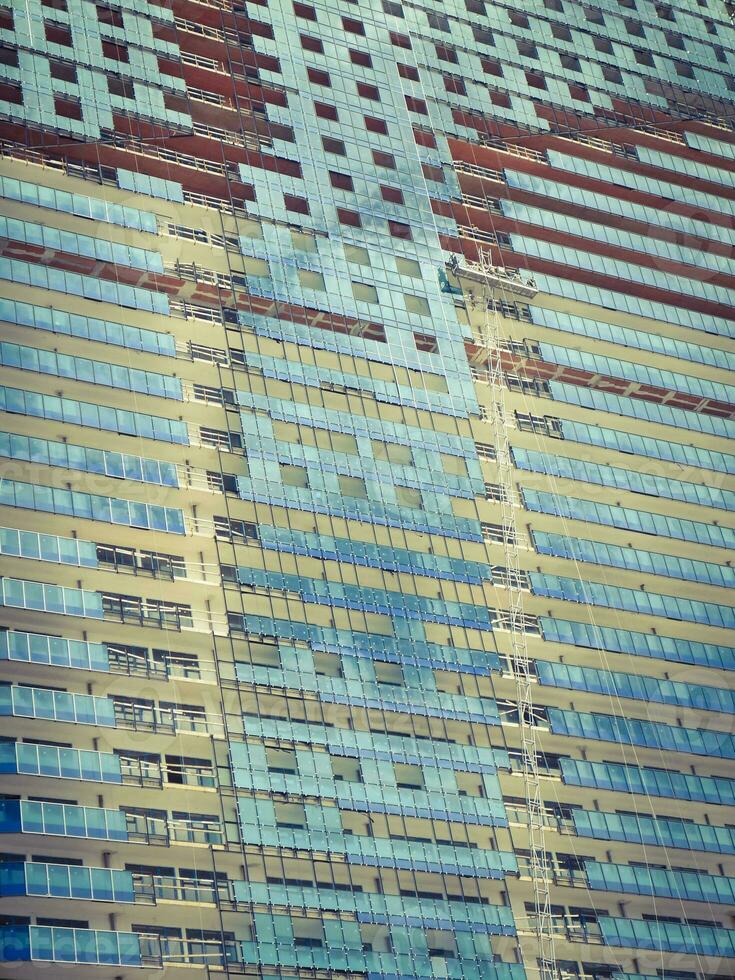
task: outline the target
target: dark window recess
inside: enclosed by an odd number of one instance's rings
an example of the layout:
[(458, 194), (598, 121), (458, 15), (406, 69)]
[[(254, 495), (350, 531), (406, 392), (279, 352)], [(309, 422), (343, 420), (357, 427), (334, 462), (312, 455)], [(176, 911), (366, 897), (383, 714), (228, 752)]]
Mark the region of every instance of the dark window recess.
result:
[(364, 82), (356, 82), (357, 93), (363, 98), (369, 99), (375, 101), (380, 101), (380, 92), (378, 87)]
[(590, 102), (589, 94), (587, 88), (582, 84), (577, 84), (569, 83), (568, 86), (571, 97), (578, 101)]
[(438, 343), (436, 337), (426, 334), (414, 332), (414, 340), (418, 351), (429, 353), (438, 353)]
[(118, 10), (105, 5), (98, 5), (96, 9), (98, 20), (101, 23), (116, 27), (124, 27), (124, 23), (122, 13)]
[(383, 0), (382, 5), (384, 12), (392, 16), (402, 18), (404, 17), (403, 10), (400, 4), (393, 2), (390, 0)]
[(493, 105), (506, 108), (511, 108), (511, 104), (510, 97), (505, 92), (491, 91), (490, 93), (490, 100)]
[(433, 132), (415, 126), (413, 130), (415, 142), (421, 146), (433, 148), (437, 148), (437, 144)]
[(331, 79), (329, 73), (323, 70), (309, 67), (307, 69), (307, 75), (310, 81), (315, 84), (326, 87), (331, 87)]
[(603, 65), (602, 68), (603, 75), (607, 81), (617, 84), (623, 84), (623, 78), (621, 72), (615, 67)]
[(391, 31), (389, 34), (390, 41), (394, 46), (405, 49), (410, 49), (412, 48), (410, 37), (401, 33)]
[(54, 9), (63, 11), (67, 11), (67, 5), (66, 0), (42, 0), (42, 6), (50, 9)]
[(0, 64), (2, 64), (13, 67), (18, 67), (19, 63), (17, 49), (0, 45)]
[(345, 32), (363, 36), (365, 35), (365, 30), (362, 22), (353, 18), (342, 17), (342, 25)]
[[(44, 23), (46, 41), (68, 47), (72, 47), (72, 38), (70, 30), (62, 25), (48, 22)], [(2, 23), (0, 23), (0, 27), (3, 27)]]
[(404, 205), (404, 197), (402, 191), (398, 188), (380, 185), (381, 196), (386, 202)]
[(127, 79), (122, 79), (116, 76), (108, 75), (107, 78), (109, 93), (113, 95), (131, 100), (135, 98), (133, 82)]
[(552, 23), (551, 26), (551, 31), (553, 36), (558, 39), (568, 41), (572, 41), (572, 34), (569, 28), (564, 25)]
[(311, 52), (323, 54), (324, 50), (322, 42), (320, 39), (311, 36), (302, 34), (300, 37), (302, 48)]
[(354, 191), (354, 184), (351, 176), (349, 175), (337, 172), (329, 171), (330, 182), (332, 186), (338, 189), (350, 191)]
[(481, 59), (481, 64), (484, 72), (498, 77), (503, 77), (503, 71), (502, 66), (500, 63), (486, 59)]
[(612, 43), (606, 38), (594, 37), (593, 41), (595, 48), (602, 53), (613, 54), (614, 50)]
[(310, 212), (309, 205), (307, 199), (294, 195), (288, 194), (284, 194), (284, 205), (286, 209), (292, 212), (302, 214), (309, 214)]
[(386, 122), (382, 119), (370, 116), (365, 116), (364, 119), (366, 129), (371, 132), (383, 135), (388, 135), (388, 128)]
[(473, 27), (473, 34), (476, 41), (487, 46), (494, 46), (494, 38), (492, 32), (485, 28), (477, 27)]
[(422, 166), (422, 171), (425, 179), (441, 183), (445, 183), (445, 177), (443, 168), (423, 163)]
[(338, 115), (336, 107), (332, 105), (315, 101), (314, 104), (315, 108), (315, 112), (318, 118), (326, 119), (332, 121), (338, 121)]
[(337, 208), (336, 211), (340, 224), (358, 228), (362, 226), (361, 218), (359, 213), (343, 208)]
[(432, 28), (449, 34), (451, 30), (449, 19), (445, 14), (429, 11), (426, 14), (427, 23)]
[(56, 115), (63, 118), (78, 120), (82, 120), (82, 111), (80, 101), (67, 97), (54, 96), (54, 104)]
[(440, 44), (436, 44), (435, 47), (437, 57), (441, 60), (453, 63), (458, 63), (458, 57), (456, 52), (453, 48)]
[(562, 67), (568, 70), (581, 73), (582, 69), (579, 59), (575, 56), (564, 54), (560, 54), (560, 60)]
[(315, 8), (304, 3), (294, 2), (293, 7), (295, 15), (299, 18), (317, 22), (317, 16)]
[(534, 88), (544, 90), (547, 88), (544, 76), (534, 72), (527, 71), (525, 74), (528, 85)]
[(396, 162), (395, 157), (391, 154), (383, 151), (375, 150), (371, 150), (374, 163), (378, 166), (388, 169), (396, 169)]
[(538, 60), (538, 51), (536, 45), (531, 42), (521, 40), (517, 40), (516, 45), (519, 53), (522, 57), (526, 57)]
[(355, 64), (363, 67), (372, 68), (372, 57), (366, 52), (353, 49), (349, 49), (350, 60)]
[(423, 99), (419, 99), (405, 94), (405, 99), (408, 110), (414, 112), (425, 115), (428, 115), (428, 108), (426, 103)]
[(4, 101), (14, 105), (23, 105), (23, 96), (21, 86), (16, 84), (0, 81), (0, 101)]
[(346, 148), (343, 141), (330, 137), (322, 136), (322, 144), (325, 152), (342, 156), (346, 156)]
[(49, 65), (51, 77), (55, 79), (75, 83), (77, 82), (77, 75), (76, 66), (70, 63), (53, 59), (49, 59)]
[(398, 72), (401, 77), (413, 81), (420, 81), (419, 71), (413, 66), (397, 63)]
[(404, 223), (391, 220), (388, 220), (389, 231), (392, 237), (404, 240), (412, 240), (412, 233), (410, 225)]
[(120, 62), (129, 63), (129, 56), (127, 48), (123, 45), (107, 40), (102, 39), (102, 49), (104, 57)]
[(446, 91), (450, 93), (466, 96), (467, 94), (465, 83), (462, 79), (455, 76), (444, 76), (443, 78)]

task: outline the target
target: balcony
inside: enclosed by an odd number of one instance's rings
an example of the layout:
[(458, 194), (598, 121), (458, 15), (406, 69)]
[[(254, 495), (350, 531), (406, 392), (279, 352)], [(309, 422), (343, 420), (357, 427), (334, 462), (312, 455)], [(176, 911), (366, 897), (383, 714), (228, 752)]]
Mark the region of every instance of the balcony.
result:
[(113, 706), (109, 699), (40, 688), (13, 686), (0, 686), (0, 716), (12, 716), (93, 725), (99, 727), (116, 727), (115, 714)]
[(217, 819), (177, 819), (173, 817), (159, 818), (140, 813), (122, 812), (123, 822), (127, 829), (127, 839), (132, 842), (166, 846), (178, 844), (189, 844), (209, 846), (220, 848), (225, 847), (226, 841), (222, 825)]
[(142, 955), (155, 964), (156, 956), (160, 957), (160, 963), (164, 965), (177, 964), (193, 967), (207, 967), (211, 969), (221, 969), (227, 966), (228, 972), (233, 970), (240, 972), (238, 968), (243, 963), (241, 943), (236, 941), (206, 940), (195, 940), (172, 938), (160, 938), (156, 935), (148, 936), (142, 933), (139, 936)]
[(215, 881), (205, 878), (156, 875), (108, 868), (50, 863), (15, 861), (0, 864), (0, 897), (38, 897), (113, 903), (118, 904), (156, 904), (160, 902), (182, 902), (217, 906), (231, 904), (233, 899), (230, 881), (224, 880)]
[(162, 705), (113, 699), (117, 728), (163, 734), (196, 734), (220, 738), (224, 737), (225, 731), (224, 724), (221, 718), (206, 715), (205, 708), (186, 707), (175, 705)]
[(217, 906), (231, 904), (233, 900), (231, 883), (225, 880), (215, 881), (204, 878), (158, 875), (136, 873), (131, 875), (131, 883), (137, 901), (168, 902), (182, 902)]
[(162, 961), (154, 948), (142, 944), (139, 936), (134, 933), (28, 925), (0, 926), (0, 963), (17, 964), (30, 962), (125, 966), (129, 967), (160, 966)]
[(25, 632), (8, 630), (0, 633), (0, 659), (10, 661), (106, 672), (110, 669), (105, 645), (101, 644)]
[(140, 894), (145, 895), (149, 893), (142, 887), (138, 888), (131, 872), (97, 867), (19, 861), (0, 864), (0, 897), (29, 896), (110, 902), (127, 904), (135, 902)]
[(119, 757), (111, 753), (103, 753), (92, 750), (78, 750), (73, 748), (31, 743), (0, 743), (0, 773), (44, 776), (54, 778), (75, 779), (119, 784), (124, 781)]
[(129, 840), (125, 813), (116, 810), (56, 803), (14, 800), (0, 800), (0, 833), (17, 833), (38, 834), (47, 837), (68, 837), (101, 840), (124, 841)]
[(222, 635), (227, 634), (227, 622), (224, 616), (210, 611), (176, 603), (119, 594), (107, 593), (101, 595), (102, 611), (102, 618), (107, 621), (143, 627), (179, 631), (190, 631)]
[(62, 837), (159, 845), (191, 844), (223, 848), (227, 843), (222, 825), (217, 819), (177, 819), (173, 817), (162, 819), (114, 809), (24, 800), (0, 800), (0, 834), (38, 834), (47, 837)]
[(130, 785), (138, 785), (146, 787), (157, 787), (166, 784), (173, 786), (190, 786), (211, 789), (216, 788), (216, 778), (213, 768), (209, 765), (201, 765), (173, 762), (161, 763), (160, 759), (135, 756), (119, 755), (123, 782)]
[(121, 644), (107, 643), (106, 648), (110, 671), (130, 676), (136, 676), (165, 681), (176, 679), (201, 681), (202, 683), (213, 684), (218, 680), (215, 666), (201, 665), (195, 655), (179, 654), (171, 651), (149, 650), (145, 648), (125, 646)]

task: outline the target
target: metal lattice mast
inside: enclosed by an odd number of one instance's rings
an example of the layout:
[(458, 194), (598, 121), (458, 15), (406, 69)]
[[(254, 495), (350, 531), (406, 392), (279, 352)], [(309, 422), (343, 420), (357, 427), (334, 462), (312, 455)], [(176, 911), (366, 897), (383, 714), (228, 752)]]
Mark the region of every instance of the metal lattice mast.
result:
[(501, 300), (510, 292), (530, 299), (537, 291), (534, 283), (511, 275), (492, 265), (483, 251), (479, 250), (480, 262), (454, 261), (453, 270), (459, 277), (478, 285), (476, 299), (483, 313), (481, 342), (486, 356), (491, 399), (488, 418), (493, 430), (499, 484), (503, 542), (507, 584), (508, 610), (507, 614), (511, 640), (511, 664), (516, 682), (522, 764), (527, 812), (530, 858), (535, 920), (534, 924), (538, 947), (541, 980), (557, 980), (553, 922), (551, 908), (551, 877), (545, 842), (544, 813), (535, 726), (533, 722), (533, 675), (528, 651), (523, 603), (523, 577), (520, 565), (516, 513), (517, 504), (508, 432), (509, 426), (501, 356), (502, 351), (497, 312), (493, 301), (496, 293)]

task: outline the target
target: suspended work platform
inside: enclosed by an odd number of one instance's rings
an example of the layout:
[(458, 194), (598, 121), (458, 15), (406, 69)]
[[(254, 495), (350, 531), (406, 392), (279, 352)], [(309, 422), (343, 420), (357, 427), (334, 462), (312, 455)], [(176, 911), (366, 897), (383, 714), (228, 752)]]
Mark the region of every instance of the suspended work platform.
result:
[(504, 267), (490, 265), (452, 256), (448, 264), (450, 271), (459, 278), (484, 285), (494, 289), (502, 290), (507, 293), (512, 293), (527, 299), (533, 298), (539, 292), (535, 282), (532, 278), (525, 278), (515, 270), (509, 270)]

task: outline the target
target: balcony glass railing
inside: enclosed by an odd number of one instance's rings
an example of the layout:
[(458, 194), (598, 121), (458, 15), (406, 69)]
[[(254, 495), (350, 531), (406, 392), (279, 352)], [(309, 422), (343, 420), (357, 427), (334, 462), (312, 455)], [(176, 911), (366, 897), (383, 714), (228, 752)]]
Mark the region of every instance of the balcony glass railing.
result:
[(0, 800), (0, 833), (30, 833), (43, 835), (121, 841), (129, 840), (125, 814), (121, 811), (68, 804), (14, 800)]
[(0, 660), (6, 659), (16, 661), (107, 672), (109, 668), (107, 648), (102, 644), (18, 631), (7, 631), (0, 633)]
[(0, 926), (0, 962), (9, 963), (38, 961), (138, 967), (155, 963), (155, 955), (144, 955), (139, 937), (135, 933), (29, 925)]
[(31, 862), (8, 862), (0, 864), (0, 896), (36, 896), (121, 903), (132, 903), (137, 899), (132, 872), (95, 867)]
[(7, 715), (109, 727), (115, 727), (115, 715), (113, 703), (105, 698), (40, 688), (13, 686), (0, 686), (0, 716)]
[(121, 783), (123, 779), (120, 758), (114, 754), (32, 743), (7, 743), (0, 743), (0, 773), (11, 773), (112, 783)]

